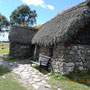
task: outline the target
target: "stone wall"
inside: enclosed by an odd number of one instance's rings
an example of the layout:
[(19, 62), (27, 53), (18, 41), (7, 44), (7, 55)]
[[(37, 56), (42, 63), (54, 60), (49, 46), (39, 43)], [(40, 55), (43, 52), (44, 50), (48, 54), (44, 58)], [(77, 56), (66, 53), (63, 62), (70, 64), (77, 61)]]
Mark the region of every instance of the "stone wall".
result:
[(23, 44), (10, 42), (10, 51), (9, 56), (14, 57), (32, 57), (34, 53), (34, 45), (28, 44)]
[(68, 47), (58, 45), (54, 50), (54, 54), (52, 55), (54, 55), (52, 61), (52, 65), (53, 71), (59, 73), (57, 72), (61, 72), (63, 74), (67, 74), (74, 71), (80, 71), (84, 73), (87, 72), (90, 68), (90, 45), (71, 45)]
[(49, 48), (47, 47), (42, 47), (41, 46), (40, 51), (41, 54), (49, 56)]

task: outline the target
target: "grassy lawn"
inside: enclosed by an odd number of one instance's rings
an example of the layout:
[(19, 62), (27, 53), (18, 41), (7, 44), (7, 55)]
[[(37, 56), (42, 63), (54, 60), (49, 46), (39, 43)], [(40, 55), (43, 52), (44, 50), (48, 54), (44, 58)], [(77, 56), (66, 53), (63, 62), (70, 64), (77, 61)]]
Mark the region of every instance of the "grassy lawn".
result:
[[(47, 81), (51, 86), (52, 86), (53, 90), (58, 90), (56, 89), (61, 88), (63, 90), (90, 90), (90, 72), (86, 73), (88, 74), (73, 73), (63, 76), (59, 73), (60, 74), (56, 74), (52, 72), (49, 73), (51, 73), (50, 77), (51, 79)], [(43, 67), (42, 69), (42, 73), (45, 73), (43, 74), (48, 73)], [(39, 67), (36, 65), (33, 66), (33, 67), (39, 70)]]
[(0, 49), (0, 54), (9, 53), (9, 49), (2, 49), (4, 50)]
[(0, 90), (26, 90), (26, 88), (22, 87), (20, 83), (19, 83), (12, 77), (12, 73), (7, 69), (3, 67), (0, 67)]
[(9, 43), (0, 43), (0, 54), (9, 53)]
[[(54, 74), (56, 73), (52, 74), (50, 77), (52, 78), (48, 81), (49, 85), (50, 83), (51, 85), (52, 86), (54, 90), (57, 90), (57, 88), (61, 88), (63, 90), (90, 90), (90, 83), (88, 84), (86, 81), (86, 78), (79, 77), (78, 79), (72, 78), (73, 77), (74, 77), (72, 73), (72, 76), (68, 77), (69, 76), (63, 76), (60, 74)], [(89, 80), (89, 83), (90, 81), (90, 77), (88, 77), (87, 80)], [(70, 75), (70, 74), (69, 73), (69, 75)], [(83, 76), (84, 76), (84, 75), (83, 74)], [(85, 76), (86, 76), (86, 75), (85, 74)]]

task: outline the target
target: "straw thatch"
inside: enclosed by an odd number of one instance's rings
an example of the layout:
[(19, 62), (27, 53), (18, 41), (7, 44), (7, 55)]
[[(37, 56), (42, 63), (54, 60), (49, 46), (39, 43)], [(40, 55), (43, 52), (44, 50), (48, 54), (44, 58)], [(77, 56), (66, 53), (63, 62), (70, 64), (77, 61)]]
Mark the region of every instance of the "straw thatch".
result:
[(36, 44), (34, 43), (47, 46), (49, 45), (52, 45), (58, 43), (65, 43), (70, 40), (72, 36), (73, 36), (82, 28), (84, 28), (85, 24), (87, 24), (90, 20), (90, 0), (85, 1), (87, 2), (83, 2), (65, 11), (61, 14), (60, 14), (44, 24), (34, 37), (32, 41), (33, 44)]
[(9, 38), (10, 42), (15, 42), (20, 43), (27, 44), (31, 43), (31, 41), (37, 30), (25, 28), (26, 27), (24, 27), (15, 26), (11, 28), (9, 32)]

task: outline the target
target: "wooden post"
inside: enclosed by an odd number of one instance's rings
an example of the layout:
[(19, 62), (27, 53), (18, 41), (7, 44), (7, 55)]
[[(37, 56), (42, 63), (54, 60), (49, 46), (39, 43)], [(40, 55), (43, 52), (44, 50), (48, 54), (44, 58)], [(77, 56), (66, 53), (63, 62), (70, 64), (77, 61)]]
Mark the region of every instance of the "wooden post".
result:
[(36, 60), (37, 49), (37, 45), (35, 43), (34, 55), (34, 59)]
[(41, 69), (42, 65), (41, 66), (42, 61), (40, 61), (40, 71), (41, 73)]

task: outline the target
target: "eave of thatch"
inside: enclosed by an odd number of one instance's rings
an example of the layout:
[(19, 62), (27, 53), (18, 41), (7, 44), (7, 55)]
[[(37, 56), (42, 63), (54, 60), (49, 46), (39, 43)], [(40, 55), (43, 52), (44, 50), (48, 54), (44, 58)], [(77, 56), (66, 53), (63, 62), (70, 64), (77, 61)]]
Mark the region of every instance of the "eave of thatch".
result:
[(10, 28), (8, 39), (9, 37), (10, 42), (15, 42), (20, 43), (27, 44), (31, 43), (31, 41), (37, 30), (25, 28), (24, 27), (14, 26), (15, 27), (11, 27), (11, 30)]
[(90, 20), (90, 9), (89, 7), (90, 3), (89, 5), (90, 0), (86, 0), (88, 1), (79, 4), (74, 7), (71, 8), (65, 11), (61, 14), (60, 14), (44, 24), (37, 33), (34, 37), (32, 41), (33, 45), (34, 44), (47, 45), (47, 46), (52, 45), (58, 43), (65, 43), (70, 40), (70, 38), (74, 35), (82, 28), (84, 28), (85, 24), (87, 24)]

